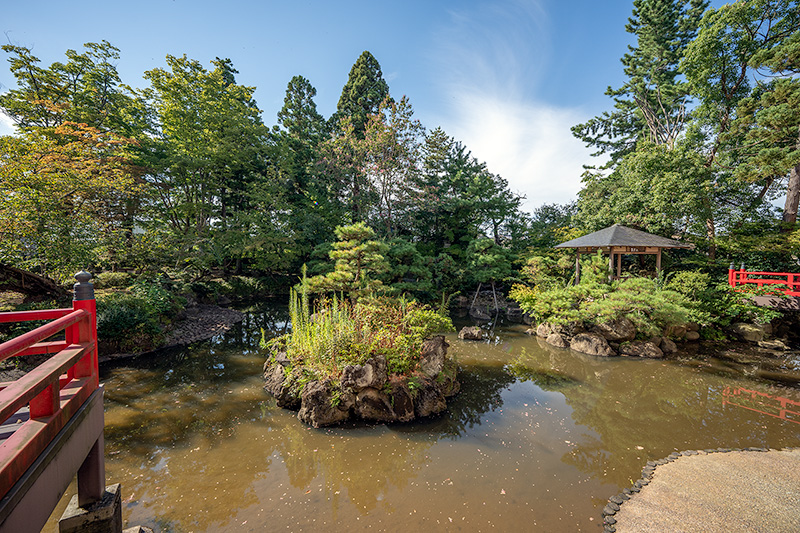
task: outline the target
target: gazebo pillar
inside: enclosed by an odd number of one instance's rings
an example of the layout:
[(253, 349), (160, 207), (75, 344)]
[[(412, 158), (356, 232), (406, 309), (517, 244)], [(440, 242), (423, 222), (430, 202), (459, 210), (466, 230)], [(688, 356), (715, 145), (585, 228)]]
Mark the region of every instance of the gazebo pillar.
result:
[(659, 248), (657, 253), (656, 260), (656, 277), (660, 276), (661, 266), (662, 253), (662, 249), (660, 248)]
[(580, 282), (581, 269), (580, 266), (580, 251), (576, 251), (575, 276), (575, 285), (578, 285)]
[(609, 282), (613, 281), (614, 271), (614, 254), (613, 249), (609, 248)]

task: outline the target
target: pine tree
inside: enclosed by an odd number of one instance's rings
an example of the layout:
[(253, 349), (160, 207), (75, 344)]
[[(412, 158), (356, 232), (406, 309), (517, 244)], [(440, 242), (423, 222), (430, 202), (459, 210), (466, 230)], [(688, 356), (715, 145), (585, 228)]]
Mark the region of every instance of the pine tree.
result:
[(654, 143), (672, 145), (683, 126), (687, 89), (680, 76), (679, 65), (684, 50), (695, 34), (701, 17), (707, 6), (707, 0), (634, 0), (633, 12), (625, 30), (637, 37), (637, 43), (621, 58), (628, 81), (618, 89), (607, 88), (606, 94), (614, 99), (614, 110), (572, 128), (573, 134), (588, 145), (598, 149), (595, 155), (608, 154), (613, 164), (632, 151), (639, 140), (646, 139)]

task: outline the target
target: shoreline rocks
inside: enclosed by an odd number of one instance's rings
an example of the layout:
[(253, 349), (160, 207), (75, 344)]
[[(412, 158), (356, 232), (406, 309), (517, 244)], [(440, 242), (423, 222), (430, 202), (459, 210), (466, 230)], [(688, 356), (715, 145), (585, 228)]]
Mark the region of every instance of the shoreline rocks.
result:
[(458, 393), (461, 385), (457, 380), (457, 364), (447, 357), (448, 344), (443, 335), (438, 335), (426, 340), (422, 345), (419, 371), (409, 376), (387, 375), (387, 363), (384, 356), (374, 356), (361, 365), (346, 365), (337, 382), (331, 379), (303, 381), (302, 361), (293, 363), (281, 352), (273, 353), (264, 365), (265, 391), (276, 398), (278, 406), (298, 411), (298, 419), (316, 428), (340, 424), (353, 417), (375, 422), (406, 422), (440, 413), (446, 409), (446, 399)]

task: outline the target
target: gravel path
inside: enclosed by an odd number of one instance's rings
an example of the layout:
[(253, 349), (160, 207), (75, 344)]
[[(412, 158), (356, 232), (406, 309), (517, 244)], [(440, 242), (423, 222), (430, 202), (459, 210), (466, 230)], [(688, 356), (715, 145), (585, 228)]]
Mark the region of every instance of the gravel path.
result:
[(620, 533), (659, 532), (716, 533), (743, 532), (800, 533), (800, 449), (762, 451), (734, 451), (722, 453), (691, 452), (695, 455), (683, 455), (670, 462), (656, 466), (647, 484), (621, 504), (615, 515), (606, 517), (606, 530)]

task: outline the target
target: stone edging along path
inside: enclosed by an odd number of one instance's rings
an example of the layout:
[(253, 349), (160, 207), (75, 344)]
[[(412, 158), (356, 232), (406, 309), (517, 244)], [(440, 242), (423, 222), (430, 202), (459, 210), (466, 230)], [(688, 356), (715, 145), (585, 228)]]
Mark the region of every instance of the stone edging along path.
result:
[[(603, 510), (604, 531), (608, 533), (632, 531), (696, 531), (698, 526), (705, 532), (726, 531), (800, 531), (800, 521), (800, 448), (771, 449), (751, 447), (747, 448), (724, 448), (675, 452), (663, 459), (648, 461), (643, 469), (641, 478), (620, 493), (610, 498)], [(658, 467), (676, 462), (679, 458), (683, 461), (670, 467), (669, 472), (658, 479), (659, 488), (654, 491), (653, 477)], [(762, 452), (761, 461), (747, 461), (745, 453)], [(711, 457), (703, 458), (703, 463), (690, 464), (692, 456), (706, 456), (717, 455), (712, 462)], [(775, 504), (777, 509), (766, 509), (759, 507), (768, 501)], [(766, 461), (768, 454), (773, 454), (770, 461)], [(733, 494), (738, 487), (743, 492)]]

